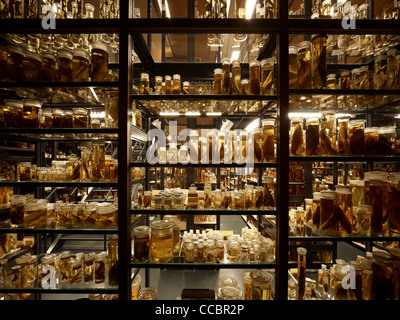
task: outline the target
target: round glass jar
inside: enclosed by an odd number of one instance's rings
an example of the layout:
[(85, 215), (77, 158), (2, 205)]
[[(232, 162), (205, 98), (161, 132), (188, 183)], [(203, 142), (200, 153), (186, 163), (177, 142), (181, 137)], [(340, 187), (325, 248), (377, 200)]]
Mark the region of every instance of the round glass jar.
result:
[(172, 222), (162, 220), (158, 220), (152, 222), (150, 226), (151, 230), (150, 251), (151, 260), (156, 263), (167, 263), (172, 261), (173, 255), (173, 233)]
[(23, 66), (23, 61), (24, 55), (23, 50), (18, 47), (12, 46), (8, 46), (7, 49), (8, 54), (7, 61), (7, 75), (10, 80), (19, 82), (23, 80), (24, 75)]
[(133, 229), (134, 252), (134, 253), (133, 257), (135, 262), (140, 262), (138, 263), (147, 262), (149, 259), (150, 247), (150, 228), (147, 226), (138, 226)]
[(92, 44), (91, 59), (91, 81), (107, 81), (108, 73), (108, 50), (106, 44), (99, 42), (97, 42)]
[(39, 123), (40, 124), (40, 128), (46, 129), (47, 128), (51, 128), (53, 127), (52, 123), (52, 119), (53, 113), (51, 109), (42, 109), (42, 110)]
[(46, 54), (42, 54), (42, 76), (44, 81), (53, 82), (57, 81), (57, 72), (56, 63), (57, 59), (54, 55), (49, 53), (44, 53)]
[(108, 268), (108, 285), (111, 287), (117, 287), (118, 285), (118, 277), (119, 279), (118, 270), (118, 235), (113, 235), (109, 236), (109, 240), (107, 246)]
[(140, 289), (137, 294), (137, 300), (157, 300), (157, 290), (153, 288), (147, 287)]
[(98, 204), (96, 210), (96, 222), (95, 224), (96, 228), (103, 229), (109, 229), (115, 227), (115, 216), (114, 214), (115, 208), (113, 203), (105, 203), (103, 204)]
[(22, 227), (24, 224), (25, 208), (26, 200), (26, 196), (22, 195), (14, 195), (10, 197), (10, 224), (11, 228), (16, 227)]
[(72, 80), (72, 74), (73, 56), (71, 51), (62, 49), (58, 51), (58, 63), (57, 76), (57, 80), (61, 82), (71, 82)]
[(4, 102), (3, 106), (4, 126), (10, 128), (16, 128), (23, 127), (23, 104), (21, 101), (9, 99), (5, 99)]
[(39, 121), (41, 113), (41, 108), (42, 104), (38, 101), (32, 100), (25, 100), (23, 103), (23, 114), (22, 123), (24, 128), (39, 128)]
[(89, 81), (89, 69), (90, 67), (89, 54), (86, 50), (82, 49), (74, 49), (72, 52), (73, 56), (72, 65), (72, 81), (82, 82), (86, 82)]
[(32, 199), (26, 201), (25, 205), (24, 222), (24, 227), (29, 228), (46, 228), (47, 222), (47, 199)]
[(142, 279), (140, 275), (138, 274), (136, 274), (136, 275), (133, 281), (132, 280), (131, 291), (131, 300), (138, 300), (138, 293), (141, 289), (141, 281)]
[(353, 120), (349, 121), (349, 147), (351, 155), (360, 155), (364, 154), (364, 134), (365, 120)]
[(243, 298), (243, 292), (241, 288), (237, 286), (233, 285), (224, 285), (226, 286), (218, 287), (216, 294), (216, 299), (219, 300), (242, 300)]
[(84, 108), (73, 108), (73, 112), (72, 127), (75, 128), (88, 128), (89, 126), (89, 119), (87, 110)]
[(271, 286), (273, 278), (271, 274), (269, 272), (262, 270), (255, 270), (250, 272), (251, 280), (252, 280), (251, 285), (251, 296), (252, 300), (272, 300), (271, 295)]
[(181, 92), (181, 76), (178, 74), (173, 74), (172, 87), (172, 94), (180, 94)]

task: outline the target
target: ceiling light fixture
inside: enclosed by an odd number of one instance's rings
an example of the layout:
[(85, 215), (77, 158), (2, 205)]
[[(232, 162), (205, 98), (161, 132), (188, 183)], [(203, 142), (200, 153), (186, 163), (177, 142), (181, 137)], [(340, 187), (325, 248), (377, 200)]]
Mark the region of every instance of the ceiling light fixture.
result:
[(251, 19), (256, 5), (256, 0), (247, 0), (246, 3), (246, 19)]

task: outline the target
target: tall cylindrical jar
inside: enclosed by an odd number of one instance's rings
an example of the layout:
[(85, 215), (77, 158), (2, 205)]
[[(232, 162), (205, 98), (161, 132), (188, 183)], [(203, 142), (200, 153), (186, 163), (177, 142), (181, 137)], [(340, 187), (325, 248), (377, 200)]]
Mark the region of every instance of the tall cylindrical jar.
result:
[(312, 89), (312, 81), (311, 48), (311, 42), (307, 41), (304, 41), (298, 44), (297, 51), (298, 80), (297, 85), (299, 89)]
[(108, 278), (109, 286), (112, 287), (117, 287), (118, 285), (118, 279), (119, 275), (118, 270), (118, 235), (111, 235), (109, 239), (108, 246), (107, 245), (108, 265)]
[(173, 231), (171, 222), (160, 220), (152, 222), (150, 226), (151, 228), (150, 252), (151, 260), (156, 263), (166, 263), (171, 261), (173, 257)]
[(261, 62), (261, 94), (267, 95), (271, 95), (275, 94), (275, 71), (274, 73), (275, 65), (275, 59), (273, 58), (266, 58), (268, 59), (263, 59)]
[(312, 84), (314, 89), (322, 89), (326, 88), (327, 76), (326, 52), (327, 35), (319, 34), (321, 35), (316, 35), (312, 37)]
[(300, 247), (298, 249), (297, 247), (298, 262), (297, 266), (298, 276), (298, 300), (305, 300), (306, 298), (306, 259), (307, 249)]
[(321, 205), (320, 226), (320, 230), (322, 234), (329, 235), (337, 235), (338, 231), (338, 220), (336, 206), (336, 199), (337, 195), (335, 191), (329, 190), (321, 190)]
[(91, 74), (90, 72), (91, 81), (107, 81), (108, 75), (108, 61), (109, 59), (108, 54), (108, 50), (107, 46), (103, 43), (99, 42), (95, 42), (92, 46), (91, 57)]
[(295, 46), (289, 46), (289, 89), (295, 89), (297, 88), (298, 78), (298, 73), (297, 54), (297, 47)]
[(256, 95), (260, 94), (260, 61), (256, 60), (254, 60), (250, 62), (249, 69), (249, 94), (252, 95)]

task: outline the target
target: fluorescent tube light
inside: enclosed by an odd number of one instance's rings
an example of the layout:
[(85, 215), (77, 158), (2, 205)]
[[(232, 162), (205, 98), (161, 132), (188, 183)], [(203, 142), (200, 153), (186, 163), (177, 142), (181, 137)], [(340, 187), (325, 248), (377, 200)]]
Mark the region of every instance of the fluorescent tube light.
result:
[(233, 51), (232, 53), (230, 62), (232, 63), (232, 61), (237, 60), (238, 60), (240, 55), (240, 51), (236, 50), (237, 51)]
[(246, 3), (246, 19), (251, 19), (251, 18), (253, 14), (254, 8), (255, 10), (256, 0), (247, 0)]
[(256, 128), (259, 127), (260, 123), (260, 119), (258, 118), (256, 119), (249, 124), (245, 129), (247, 132), (251, 132), (252, 131)]
[(180, 115), (179, 112), (160, 112), (160, 115), (163, 116), (178, 116)]
[(207, 112), (206, 115), (209, 116), (220, 116), (223, 114), (220, 112)]

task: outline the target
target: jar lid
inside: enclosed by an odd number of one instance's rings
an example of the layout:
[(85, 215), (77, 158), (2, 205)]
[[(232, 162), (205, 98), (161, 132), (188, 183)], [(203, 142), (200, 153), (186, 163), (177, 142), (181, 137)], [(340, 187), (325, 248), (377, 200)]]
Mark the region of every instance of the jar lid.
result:
[(303, 41), (299, 43), (297, 47), (297, 49), (298, 51), (304, 48), (312, 47), (310, 46), (312, 45), (310, 41)]
[(350, 70), (343, 70), (341, 73), (342, 76), (346, 75), (350, 75)]
[(218, 284), (219, 282), (219, 286), (224, 286), (231, 285), (236, 286), (238, 285), (238, 281), (235, 278), (227, 276), (228, 277), (223, 277), (219, 279)]
[(5, 105), (8, 106), (20, 108), (23, 108), (23, 103), (21, 101), (17, 100), (9, 99), (5, 99), (4, 102)]
[(41, 108), (42, 104), (40, 101), (27, 99), (23, 101), (24, 106), (33, 106), (39, 108)]
[(73, 59), (73, 55), (71, 51), (63, 49), (62, 49), (58, 51), (58, 55), (61, 59), (62, 56), (62, 58), (66, 58), (71, 60)]
[(41, 62), (42, 60), (41, 56), (37, 53), (35, 52), (27, 51), (27, 53), (26, 51), (24, 55), (26, 59), (27, 58), (28, 58), (36, 60)]
[(336, 199), (336, 192), (331, 190), (322, 190), (321, 193), (321, 198), (325, 199), (329, 199), (333, 200)]
[(92, 44), (92, 50), (95, 49), (101, 50), (107, 52), (108, 52), (108, 48), (107, 45), (101, 42), (96, 42)]
[(289, 54), (297, 54), (297, 46), (289, 46)]
[(256, 66), (260, 66), (261, 62), (260, 64), (260, 61), (256, 60), (252, 60), (249, 65), (249, 67)]
[(241, 62), (239, 61), (241, 60), (233, 60), (232, 63), (232, 67), (240, 67)]
[(73, 56), (75, 56), (80, 57), (89, 60), (89, 52), (83, 49), (79, 48), (72, 50)]
[(273, 277), (272, 276), (268, 271), (260, 270), (253, 270), (255, 271), (251, 271), (250, 274), (251, 278), (255, 281), (264, 283), (268, 283), (272, 282)]
[(53, 114), (61, 115), (65, 114), (64, 113), (62, 109), (53, 109)]
[(337, 192), (337, 193), (346, 194), (352, 194), (352, 190), (351, 186), (343, 185), (336, 185), (335, 188)]
[(56, 56), (50, 53), (43, 53), (42, 55), (42, 59), (50, 59), (54, 61), (55, 63), (56, 59)]
[(71, 116), (73, 115), (73, 112), (70, 110), (65, 110), (64, 113), (64, 115)]
[(222, 74), (223, 72), (224, 71), (220, 68), (216, 68), (215, 70), (214, 68), (214, 74)]
[(261, 60), (261, 66), (263, 66), (267, 64), (270, 65), (274, 65), (275, 63), (275, 59), (273, 58), (268, 58)]
[(364, 174), (365, 180), (377, 180), (384, 181), (387, 177), (387, 173), (385, 172), (375, 171), (371, 171), (369, 172), (365, 172)]
[(147, 73), (141, 73), (141, 78), (149, 78), (149, 74)]
[(173, 74), (173, 79), (181, 79), (181, 78), (180, 74)]
[(273, 119), (263, 119), (262, 122), (263, 127), (265, 125), (273, 125), (274, 127), (275, 123), (275, 120)]
[(222, 65), (229, 64), (230, 64), (230, 58), (226, 57), (224, 58), (223, 58), (221, 62), (222, 62)]
[(87, 110), (84, 108), (73, 108), (73, 113), (80, 114), (87, 115)]
[(142, 225), (144, 226), (138, 226), (133, 229), (134, 234), (139, 235), (147, 235), (149, 234), (149, 230), (150, 230), (149, 226)]
[(336, 74), (332, 73), (333, 74), (328, 74), (327, 77), (327, 79), (335, 79), (336, 81)]
[(355, 186), (364, 186), (365, 182), (364, 184), (364, 180), (349, 180), (349, 184)]
[(170, 80), (173, 78), (169, 75), (167, 75), (163, 78), (166, 80)]
[(156, 220), (151, 223), (151, 228), (154, 229), (160, 229), (158, 230), (172, 228), (172, 222), (163, 220)]
[(359, 73), (361, 72), (361, 68), (354, 68), (356, 69), (352, 69), (351, 72), (352, 74)]

